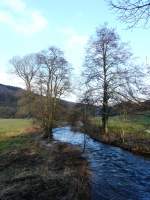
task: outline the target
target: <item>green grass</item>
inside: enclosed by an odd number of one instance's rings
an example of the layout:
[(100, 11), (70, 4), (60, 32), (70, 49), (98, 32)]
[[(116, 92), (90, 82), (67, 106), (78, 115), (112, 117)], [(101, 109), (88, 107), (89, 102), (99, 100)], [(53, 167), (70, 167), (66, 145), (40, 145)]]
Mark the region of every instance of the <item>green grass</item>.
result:
[(150, 155), (150, 113), (146, 112), (147, 113), (140, 113), (129, 115), (124, 118), (124, 116), (114, 116), (109, 118), (108, 123), (108, 133), (110, 134), (99, 134), (101, 129), (100, 129), (102, 124), (101, 122), (101, 118), (99, 117), (93, 118), (91, 119), (91, 123), (89, 123), (89, 128), (91, 124), (91, 129), (95, 130), (90, 135), (95, 138), (106, 143), (112, 144), (126, 149), (127, 150), (140, 154), (145, 155)]
[(32, 122), (31, 120), (23, 119), (0, 119), (0, 153), (1, 153), (5, 151), (10, 151), (10, 150), (19, 148), (25, 146), (29, 139), (29, 135), (25, 134), (25, 129), (31, 127)]
[[(126, 118), (128, 119), (123, 119), (123, 117), (121, 116), (110, 117), (109, 120), (109, 126), (108, 124), (109, 132), (116, 133), (118, 133), (119, 134), (123, 132), (126, 134), (135, 134), (144, 135), (146, 137), (150, 137), (150, 115), (131, 115)], [(101, 118), (99, 117), (95, 117), (97, 118), (92, 119), (92, 124), (96, 125), (97, 127), (100, 126), (101, 126)]]

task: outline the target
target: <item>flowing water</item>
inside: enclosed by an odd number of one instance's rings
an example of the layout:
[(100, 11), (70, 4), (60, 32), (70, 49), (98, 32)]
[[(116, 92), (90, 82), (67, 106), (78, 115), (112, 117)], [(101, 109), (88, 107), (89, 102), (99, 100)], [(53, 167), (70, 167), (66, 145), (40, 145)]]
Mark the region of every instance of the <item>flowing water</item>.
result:
[(86, 138), (86, 147), (84, 155), (89, 162), (89, 166), (92, 173), (91, 181), (92, 193), (92, 200), (150, 200), (150, 160), (144, 158), (140, 156), (134, 155), (131, 153), (121, 149), (117, 147), (113, 147), (109, 145), (103, 144), (94, 140), (87, 136), (84, 137), (84, 134), (80, 132), (74, 132), (68, 127), (64, 127), (62, 128), (58, 128), (54, 129), (54, 138), (60, 141), (67, 142), (75, 145), (79, 145), (82, 149)]

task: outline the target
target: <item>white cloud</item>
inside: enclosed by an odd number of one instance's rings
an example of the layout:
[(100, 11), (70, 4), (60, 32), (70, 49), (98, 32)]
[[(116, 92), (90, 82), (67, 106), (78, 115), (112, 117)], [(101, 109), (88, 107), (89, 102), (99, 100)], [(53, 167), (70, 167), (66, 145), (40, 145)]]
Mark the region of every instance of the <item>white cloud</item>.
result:
[(82, 50), (85, 45), (86, 45), (88, 37), (87, 36), (75, 34), (76, 35), (73, 35), (69, 38), (67, 44), (68, 42), (68, 47), (70, 48), (77, 47), (75, 46), (81, 47)]
[(75, 45), (80, 45), (82, 46), (86, 44), (88, 39), (88, 36), (86, 35), (81, 34), (77, 33), (78, 32), (71, 28), (63, 28), (61, 31), (65, 36), (67, 38), (67, 42), (68, 46), (72, 47), (70, 46)]
[(79, 73), (79, 69), (81, 66), (83, 62), (84, 58), (86, 44), (88, 40), (89, 36), (84, 34), (79, 33), (73, 29), (71, 28), (64, 28), (60, 30), (62, 34), (63, 34), (65, 39), (64, 38), (65, 43), (64, 45), (65, 49), (65, 53), (67, 57), (73, 65), (77, 73)]
[(18, 32), (23, 33), (25, 35), (32, 35), (33, 33), (40, 32), (40, 31), (45, 29), (48, 23), (46, 19), (38, 12), (37, 11), (33, 11), (30, 15), (30, 20), (26, 21), (27, 20), (22, 20), (22, 23), (17, 23), (13, 20), (12, 28), (13, 28)]
[[(81, 67), (83, 63), (85, 54), (85, 49), (89, 36), (86, 34), (80, 33), (72, 28), (68, 27), (60, 30), (61, 34), (62, 33), (64, 44), (65, 54), (67, 58), (74, 68), (73, 79), (72, 79), (75, 91), (76, 92), (70, 95), (70, 96), (66, 98), (66, 100), (75, 101), (73, 102), (77, 101), (78, 97), (77, 93), (76, 88), (80, 82), (80, 80), (79, 76), (81, 72)], [(75, 81), (75, 82), (73, 81), (74, 79)]]
[(0, 71), (0, 76), (1, 78), (0, 83), (2, 84), (15, 86), (23, 88), (25, 87), (23, 81), (19, 79), (16, 75), (9, 72), (7, 72), (1, 68)]
[(11, 25), (12, 21), (12, 18), (9, 12), (5, 11), (0, 11), (0, 22), (5, 23), (10, 23)]
[[(0, 22), (7, 25), (17, 32), (21, 33), (28, 36), (32, 35), (34, 33), (39, 32), (43, 30), (47, 27), (48, 23), (47, 19), (38, 11), (36, 10), (30, 10), (24, 9), (28, 7), (27, 6), (22, 0), (6, 0), (5, 5), (6, 5), (8, 9), (6, 9), (0, 10)], [(14, 12), (15, 10), (15, 14)]]
[(25, 2), (22, 0), (1, 0), (1, 3), (8, 8), (9, 8), (15, 11), (19, 11), (20, 12), (25, 10), (26, 6)]

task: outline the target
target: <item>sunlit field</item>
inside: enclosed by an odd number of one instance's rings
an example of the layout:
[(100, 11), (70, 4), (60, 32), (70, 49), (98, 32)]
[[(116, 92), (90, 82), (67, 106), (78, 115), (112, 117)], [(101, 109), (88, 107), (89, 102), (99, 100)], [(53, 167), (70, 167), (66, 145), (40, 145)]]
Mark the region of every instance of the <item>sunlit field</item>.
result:
[[(119, 134), (119, 133), (130, 134), (137, 134), (141, 136), (148, 137), (150, 137), (150, 115), (149, 113), (145, 113), (145, 115), (141, 115), (141, 114), (129, 116), (126, 119), (122, 116), (118, 116), (110, 117), (109, 122), (108, 128), (110, 133), (114, 133)], [(101, 126), (101, 118), (99, 117), (95, 117), (97, 118), (92, 119), (92, 124), (96, 125), (97, 127)]]
[(32, 121), (27, 119), (0, 119), (0, 152), (3, 151), (12, 149), (20, 147), (26, 145), (26, 143), (29, 137), (28, 135), (25, 135), (25, 129), (30, 128), (32, 124)]

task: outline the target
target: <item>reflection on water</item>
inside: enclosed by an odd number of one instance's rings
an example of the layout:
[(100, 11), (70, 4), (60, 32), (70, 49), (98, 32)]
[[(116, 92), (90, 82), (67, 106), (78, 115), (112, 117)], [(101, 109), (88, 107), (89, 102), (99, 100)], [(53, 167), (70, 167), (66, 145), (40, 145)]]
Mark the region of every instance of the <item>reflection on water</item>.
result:
[[(142, 157), (134, 155), (128, 152), (116, 147), (114, 147), (100, 143), (86, 136), (86, 150), (84, 155), (89, 162), (92, 173), (92, 199), (95, 200), (150, 200), (150, 160), (146, 160)], [(83, 147), (84, 136), (85, 135), (79, 132), (77, 133), (72, 132), (69, 127), (65, 127), (59, 128), (54, 129), (54, 138), (60, 141), (66, 142)]]

